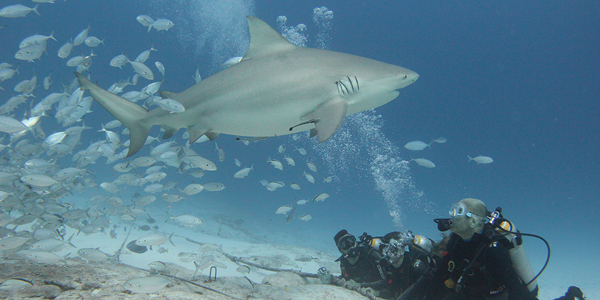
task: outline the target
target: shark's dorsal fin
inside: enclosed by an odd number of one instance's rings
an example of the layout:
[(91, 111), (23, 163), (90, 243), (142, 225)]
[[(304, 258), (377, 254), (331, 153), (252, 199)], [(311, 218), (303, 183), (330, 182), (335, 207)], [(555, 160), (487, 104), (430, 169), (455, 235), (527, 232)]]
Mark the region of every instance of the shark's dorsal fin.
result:
[(242, 61), (257, 57), (272, 55), (276, 53), (293, 49), (297, 47), (290, 42), (265, 22), (253, 16), (247, 16), (247, 21), (249, 26), (250, 40), (250, 44), (247, 51), (242, 60)]

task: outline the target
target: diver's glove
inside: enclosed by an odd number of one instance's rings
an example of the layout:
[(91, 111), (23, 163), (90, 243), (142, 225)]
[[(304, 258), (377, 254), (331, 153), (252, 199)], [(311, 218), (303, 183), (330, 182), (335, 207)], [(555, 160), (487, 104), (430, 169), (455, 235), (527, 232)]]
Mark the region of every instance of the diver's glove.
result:
[(361, 287), (360, 283), (357, 283), (357, 282), (353, 280), (350, 280), (345, 283), (344, 288), (351, 290), (358, 291)]
[(371, 288), (366, 288), (362, 287), (364, 288), (360, 288), (360, 293), (364, 295), (371, 295), (379, 298), (380, 292)]
[(319, 278), (323, 284), (331, 284), (332, 278), (332, 274), (324, 267), (322, 267), (318, 269), (317, 273)]

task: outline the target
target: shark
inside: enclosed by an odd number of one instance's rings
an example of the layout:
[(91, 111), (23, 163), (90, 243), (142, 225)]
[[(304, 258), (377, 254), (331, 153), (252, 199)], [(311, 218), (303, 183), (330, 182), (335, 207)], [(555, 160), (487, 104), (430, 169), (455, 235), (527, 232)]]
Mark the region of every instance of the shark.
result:
[(181, 128), (188, 129), (190, 145), (203, 135), (213, 140), (220, 134), (261, 138), (286, 135), (310, 130), (310, 137), (316, 136), (319, 142), (324, 142), (334, 134), (348, 115), (382, 106), (398, 97), (399, 90), (415, 82), (419, 76), (416, 72), (394, 65), (359, 56), (334, 51), (295, 46), (265, 22), (254, 16), (247, 16), (251, 44), (239, 62), (203, 80), (180, 93), (161, 91), (161, 97), (175, 100), (184, 106), (184, 112), (172, 113), (161, 108), (148, 109), (103, 89), (81, 74), (75, 73), (82, 89), (86, 91), (130, 131), (130, 143), (127, 157), (133, 155), (141, 149), (152, 127), (159, 124), (164, 130), (163, 138), (170, 138)]

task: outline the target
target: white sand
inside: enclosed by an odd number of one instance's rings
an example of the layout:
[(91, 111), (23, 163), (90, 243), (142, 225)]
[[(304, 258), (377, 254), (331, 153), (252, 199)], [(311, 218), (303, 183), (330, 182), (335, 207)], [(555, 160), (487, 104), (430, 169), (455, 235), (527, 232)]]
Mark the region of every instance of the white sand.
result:
[[(134, 253), (124, 248), (120, 256), (121, 263), (143, 269), (149, 269), (148, 263), (160, 261), (171, 267), (176, 265), (190, 270), (190, 274), (195, 271), (194, 261), (200, 263), (205, 256), (212, 256), (211, 266), (217, 266), (217, 278), (237, 277), (246, 282), (245, 276), (254, 283), (263, 283), (264, 278), (277, 272), (252, 267), (248, 274), (237, 271), (241, 264), (235, 263), (222, 254), (220, 249), (231, 256), (241, 257), (261, 265), (282, 269), (291, 269), (309, 273), (316, 273), (319, 267), (325, 266), (335, 274), (339, 274), (339, 265), (333, 261), (337, 258), (337, 253), (328, 253), (299, 246), (253, 243), (240, 240), (252, 240), (252, 237), (242, 237), (243, 233), (225, 226), (220, 231), (220, 235), (238, 238), (224, 238), (199, 232), (203, 230), (202, 226), (213, 226), (217, 224), (201, 224), (198, 228), (180, 227), (169, 222), (156, 224), (160, 226), (158, 233), (167, 236), (174, 232), (172, 239), (175, 246), (168, 241), (141, 254)], [(569, 261), (556, 258), (563, 256), (562, 249), (557, 248), (549, 267), (538, 280), (540, 288), (539, 299), (554, 299), (562, 295), (570, 285), (578, 285), (590, 299), (599, 299), (600, 291), (596, 276), (588, 276), (580, 270), (592, 269), (590, 262), (581, 260)], [(79, 248), (96, 248), (111, 255), (120, 248), (126, 236), (123, 225), (129, 230), (132, 224), (119, 224), (117, 231), (117, 239), (111, 239), (108, 232), (88, 235), (82, 233), (72, 238), (72, 243)], [(349, 297), (345, 293), (354, 293), (340, 288), (320, 290), (324, 287), (318, 286), (304, 288), (296, 286), (292, 289), (285, 288), (285, 297), (294, 298), (296, 294), (302, 300), (302, 295), (311, 298), (306, 294), (310, 291), (316, 297), (322, 297), (325, 293), (333, 298), (345, 299)], [(126, 243), (152, 233), (155, 231), (142, 231), (135, 224)], [(68, 254), (70, 258), (77, 257), (77, 249), (65, 246), (57, 255), (63, 256)], [(314, 259), (308, 261), (295, 261), (298, 256), (309, 256)], [(210, 267), (198, 271), (199, 275), (209, 276)], [(73, 228), (68, 230), (67, 237), (76, 232)], [(541, 261), (540, 257), (534, 257), (532, 261)], [(158, 253), (161, 246), (167, 251)], [(292, 241), (295, 237), (287, 237)], [(187, 238), (196, 242), (191, 242)]]

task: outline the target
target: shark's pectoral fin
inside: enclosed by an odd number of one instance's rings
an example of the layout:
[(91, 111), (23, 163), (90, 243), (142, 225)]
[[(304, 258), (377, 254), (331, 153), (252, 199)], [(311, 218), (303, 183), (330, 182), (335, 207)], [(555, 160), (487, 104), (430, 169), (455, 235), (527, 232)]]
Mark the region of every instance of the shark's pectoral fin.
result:
[[(319, 142), (323, 142), (330, 138), (335, 133), (342, 123), (346, 115), (348, 104), (345, 100), (336, 97), (322, 105), (313, 112), (300, 119), (307, 120), (311, 120), (315, 125), (316, 134), (318, 137)], [(311, 129), (311, 138), (314, 133)]]
[(167, 139), (172, 137), (178, 130), (178, 129), (166, 126), (162, 125), (164, 126), (162, 126), (165, 131), (165, 132), (162, 137), (162, 139)]
[(187, 130), (189, 134), (189, 143), (191, 144), (193, 143), (203, 135), (205, 135), (208, 137), (210, 141), (212, 141), (218, 137), (219, 133), (213, 132), (207, 127), (201, 124), (196, 124), (198, 125), (191, 126), (187, 128)]
[(210, 139), (208, 140), (212, 141), (218, 137), (219, 135), (219, 133), (213, 132), (206, 132), (205, 135)]
[(210, 131), (210, 129), (202, 124), (198, 124), (193, 126), (187, 127), (187, 130), (189, 134), (189, 144), (192, 144), (203, 135)]
[(312, 138), (316, 136), (317, 136), (317, 131), (314, 127), (313, 129), (310, 129), (309, 134), (310, 138)]

